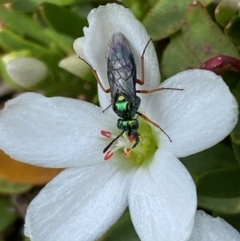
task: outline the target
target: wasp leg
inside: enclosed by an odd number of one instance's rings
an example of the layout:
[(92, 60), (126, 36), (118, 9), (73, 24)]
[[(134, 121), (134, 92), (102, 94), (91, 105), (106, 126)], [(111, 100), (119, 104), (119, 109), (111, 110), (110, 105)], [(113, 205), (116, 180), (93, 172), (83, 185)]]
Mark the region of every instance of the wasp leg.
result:
[(123, 135), (124, 131), (123, 131), (115, 138), (104, 148), (103, 153), (105, 153), (111, 146), (115, 141)]
[(137, 94), (138, 93), (146, 94), (155, 92), (163, 90), (178, 90), (182, 91), (184, 89), (182, 88), (170, 88), (160, 87), (162, 88), (158, 88), (150, 90), (136, 90)]
[(151, 120), (146, 116), (139, 112), (136, 113), (145, 120), (147, 121), (153, 125), (161, 130), (168, 138), (171, 143), (172, 141), (169, 135), (157, 124)]
[[(150, 38), (145, 47), (141, 56), (141, 70), (142, 80), (137, 79), (136, 82), (137, 83), (141, 85), (144, 85), (145, 79), (144, 62), (144, 55), (149, 44), (152, 40), (151, 38)], [(150, 90), (138, 90), (135, 92), (139, 93), (146, 94), (159, 91), (164, 90), (184, 90), (181, 88), (170, 88), (160, 87), (162, 88), (158, 88)]]
[(97, 74), (97, 71), (94, 69), (92, 67), (88, 62), (79, 56), (79, 58), (87, 64), (91, 69), (96, 79), (102, 90), (106, 93), (110, 93), (111, 89), (110, 88), (106, 89), (104, 88)]
[(145, 84), (144, 83), (145, 78), (144, 77), (144, 55), (147, 48), (149, 44), (152, 40), (151, 38), (150, 38), (145, 47), (141, 56), (141, 72), (142, 80), (137, 79), (136, 82), (141, 85)]
[(131, 149), (133, 149), (138, 145), (139, 141), (139, 139), (137, 139)]

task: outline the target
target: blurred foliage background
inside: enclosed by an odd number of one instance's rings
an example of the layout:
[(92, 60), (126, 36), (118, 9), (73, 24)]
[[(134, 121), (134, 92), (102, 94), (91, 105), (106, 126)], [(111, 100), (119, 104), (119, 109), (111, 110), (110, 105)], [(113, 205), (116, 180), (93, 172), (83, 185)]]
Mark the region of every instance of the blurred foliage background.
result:
[[(75, 54), (72, 47), (74, 39), (83, 36), (83, 27), (87, 25), (86, 17), (91, 9), (106, 4), (111, 1), (97, 0), (0, 0), (0, 104), (2, 109), (6, 101), (24, 91), (36, 91), (48, 96), (63, 96), (81, 99), (97, 104), (97, 85), (89, 67), (84, 64)], [(146, 28), (155, 45), (159, 60), (159, 65), (163, 81), (167, 78), (183, 70), (203, 67), (222, 75), (240, 105), (240, 1), (234, 0), (203, 0), (198, 2), (190, 0), (124, 0), (116, 2), (130, 8), (134, 14), (143, 24)], [(240, 123), (238, 123), (232, 134), (219, 144), (207, 150), (181, 160), (190, 172), (197, 186), (198, 198), (198, 206), (214, 216), (221, 216), (240, 231)], [(23, 234), (24, 217), (28, 204), (45, 184), (62, 170), (36, 167), (20, 163), (12, 159), (0, 151), (0, 241), (27, 241)], [(120, 220), (102, 237), (100, 241), (134, 241), (139, 239), (134, 230), (127, 210)], [(17, 61), (23, 57), (29, 61), (29, 69), (19, 67), (15, 75), (10, 71), (13, 61)], [(34, 73), (41, 73), (34, 79)], [(218, 55), (225, 56), (219, 59)]]

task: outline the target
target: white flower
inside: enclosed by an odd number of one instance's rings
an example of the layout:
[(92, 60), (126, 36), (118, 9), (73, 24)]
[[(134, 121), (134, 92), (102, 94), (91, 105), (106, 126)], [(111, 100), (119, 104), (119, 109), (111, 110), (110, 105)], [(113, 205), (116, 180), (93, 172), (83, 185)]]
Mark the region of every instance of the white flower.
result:
[(190, 241), (240, 241), (240, 236), (239, 232), (222, 219), (218, 217), (219, 218), (214, 218), (202, 211), (197, 211), (195, 217), (195, 219), (193, 231), (189, 240)]
[[(24, 94), (8, 102), (5, 108), (0, 114), (0, 148), (13, 157), (24, 162), (42, 166), (67, 168), (50, 182), (30, 204), (26, 215), (25, 233), (34, 241), (90, 241), (95, 240), (107, 231), (110, 226), (115, 223), (129, 205), (132, 221), (139, 236), (142, 241), (160, 240), (165, 241), (181, 241), (188, 240), (192, 231), (196, 206), (196, 195), (195, 186), (189, 173), (178, 159), (206, 149), (220, 141), (230, 133), (237, 121), (237, 104), (223, 80), (211, 72), (202, 70), (189, 70), (178, 74), (164, 82), (161, 86), (168, 87), (183, 88), (183, 91), (172, 91), (166, 90), (143, 96), (140, 111), (160, 125), (171, 138), (172, 142), (159, 130), (139, 117), (141, 141), (128, 158), (123, 155), (123, 149), (129, 146), (129, 140), (123, 136), (112, 147), (117, 149), (109, 161), (104, 161), (103, 149), (107, 146), (110, 140), (100, 134), (111, 132), (111, 138), (120, 133), (116, 126), (117, 115), (110, 108), (102, 114), (102, 109), (87, 102), (59, 97), (47, 98), (35, 93)], [(110, 4), (92, 11), (89, 15), (89, 28), (84, 28), (85, 38), (76, 41), (75, 48), (81, 52), (81, 56), (95, 69), (107, 88), (105, 54), (108, 42), (114, 32), (121, 32), (128, 38), (134, 53), (138, 73), (141, 73), (140, 64), (140, 57), (149, 37), (142, 26), (127, 9), (115, 4)], [(145, 75), (146, 83), (142, 88), (149, 89), (158, 86), (159, 76), (157, 59), (152, 43), (148, 46), (145, 56)], [(100, 92), (100, 101), (103, 109), (109, 105), (109, 95)]]

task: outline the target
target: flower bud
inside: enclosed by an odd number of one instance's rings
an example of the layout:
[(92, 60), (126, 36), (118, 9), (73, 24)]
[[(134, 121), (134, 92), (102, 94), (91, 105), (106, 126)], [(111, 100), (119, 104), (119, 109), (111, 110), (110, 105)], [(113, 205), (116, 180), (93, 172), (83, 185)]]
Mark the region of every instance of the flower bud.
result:
[(14, 82), (23, 87), (28, 88), (32, 87), (37, 84), (44, 79), (47, 75), (48, 71), (46, 65), (41, 61), (37, 59), (29, 57), (19, 57), (9, 61), (6, 65), (6, 70), (8, 74)]
[(61, 60), (59, 64), (59, 68), (60, 67), (73, 74), (84, 79), (84, 76), (85, 78), (87, 73), (88, 75), (89, 71), (89, 66), (82, 60), (76, 55), (73, 55)]

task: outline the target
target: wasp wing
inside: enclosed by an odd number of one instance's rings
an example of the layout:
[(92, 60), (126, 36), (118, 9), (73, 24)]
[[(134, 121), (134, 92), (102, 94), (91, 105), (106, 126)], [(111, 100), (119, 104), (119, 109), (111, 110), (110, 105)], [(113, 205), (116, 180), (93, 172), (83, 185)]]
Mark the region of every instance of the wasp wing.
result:
[(111, 98), (113, 102), (117, 94), (121, 92), (123, 93), (129, 102), (134, 103), (136, 98), (136, 67), (134, 59), (128, 41), (122, 33), (115, 33), (112, 38), (108, 46), (107, 58), (108, 62), (108, 67), (107, 71), (109, 84), (111, 89)]

